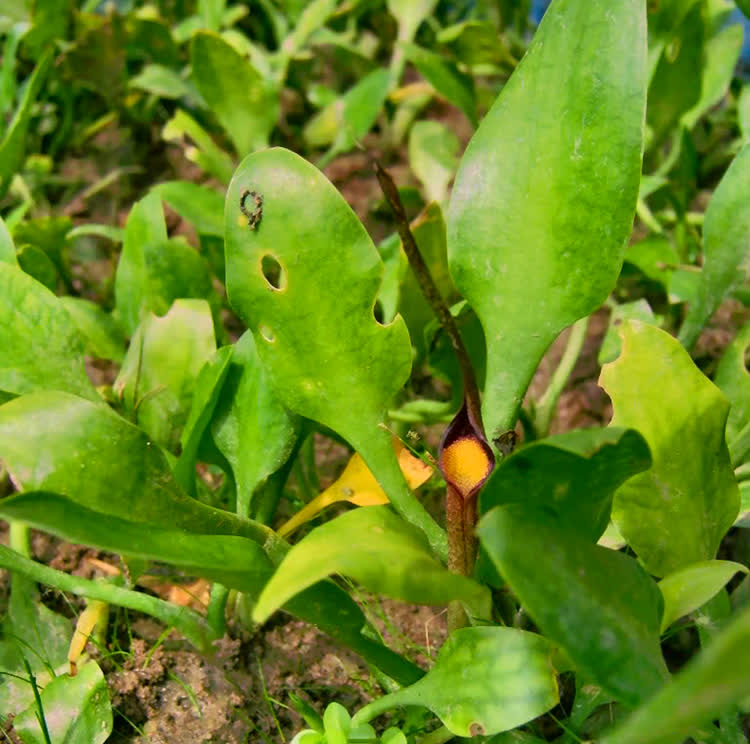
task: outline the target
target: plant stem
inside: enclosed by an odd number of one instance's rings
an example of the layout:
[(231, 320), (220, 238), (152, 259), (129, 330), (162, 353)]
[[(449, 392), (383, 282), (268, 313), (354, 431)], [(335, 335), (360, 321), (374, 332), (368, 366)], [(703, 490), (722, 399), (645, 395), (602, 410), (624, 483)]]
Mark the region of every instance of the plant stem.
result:
[(456, 738), (454, 734), (448, 730), (444, 725), (442, 727), (426, 735), (420, 740), (419, 744), (444, 744)]
[(11, 549), (0, 545), (0, 566), (23, 575), (35, 581), (63, 591), (136, 610), (155, 617), (167, 625), (173, 625), (197, 648), (203, 652), (212, 652), (211, 642), (218, 638), (203, 617), (189, 609), (156, 598), (146, 594), (126, 589), (112, 584), (75, 577), (43, 565), (23, 556)]
[(473, 366), (448, 305), (442, 297), (428, 268), (420, 252), (410, 227), (407, 215), (396, 186), (392, 178), (375, 158), (373, 164), (376, 176), (385, 197), (395, 216), (397, 229), (410, 265), (422, 292), (436, 317), (447, 334), (458, 359), (463, 379), (464, 397), (470, 416), (476, 425), (481, 426), (481, 407), (479, 391)]
[(564, 353), (553, 375), (545, 392), (539, 402), (536, 409), (535, 423), (539, 439), (547, 436), (552, 417), (558, 400), (573, 370), (582, 349), (585, 340), (589, 317), (588, 316), (579, 320), (572, 325)]

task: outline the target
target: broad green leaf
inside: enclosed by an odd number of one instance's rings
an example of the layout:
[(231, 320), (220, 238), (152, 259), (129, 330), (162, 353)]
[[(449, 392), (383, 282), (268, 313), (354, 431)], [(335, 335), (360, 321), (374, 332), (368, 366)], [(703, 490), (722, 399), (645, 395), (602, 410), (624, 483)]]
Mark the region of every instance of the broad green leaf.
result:
[(196, 380), (190, 413), (181, 434), (181, 451), (177, 462), (174, 467), (174, 477), (179, 484), (189, 495), (196, 497), (195, 467), (201, 442), (213, 415), (225, 380), (230, 368), (230, 364), (235, 346), (224, 346), (216, 351), (201, 369)]
[(223, 195), (214, 189), (187, 181), (168, 181), (156, 185), (152, 189), (176, 212), (182, 217), (193, 224), (199, 234), (223, 236)]
[(245, 537), (234, 535), (197, 534), (177, 528), (176, 520), (171, 526), (159, 526), (150, 522), (146, 530), (139, 514), (133, 513), (131, 519), (93, 510), (56, 493), (34, 491), (11, 497), (0, 502), (0, 513), (7, 519), (20, 519), (35, 527), (63, 537), (71, 542), (89, 545), (96, 548), (147, 560), (156, 560), (183, 568), (189, 573), (202, 576), (256, 596), (271, 574), (273, 569), (260, 544)]
[(185, 495), (175, 483), (164, 455), (142, 430), (128, 423), (103, 403), (96, 404), (62, 392), (41, 392), (18, 398), (0, 406), (0, 452), (5, 465), (19, 487), (24, 490), (45, 490), (59, 493), (92, 510), (124, 519), (134, 519), (159, 527), (177, 528), (198, 533), (233, 534), (242, 535), (263, 543), (273, 534), (266, 528), (238, 518), (230, 513), (207, 506)]
[(93, 302), (79, 297), (64, 296), (59, 298), (60, 303), (70, 315), (74, 323), (86, 340), (86, 351), (93, 356), (121, 363), (125, 355), (125, 338), (122, 330), (111, 315), (100, 306)]
[(498, 505), (516, 503), (532, 510), (541, 510), (554, 517), (561, 527), (593, 543), (601, 537), (609, 521), (612, 498), (617, 488), (634, 474), (645, 470), (652, 464), (649, 450), (642, 436), (633, 429), (599, 429), (577, 430), (528, 444), (500, 462), (480, 493), (480, 514), (486, 513)]
[(211, 423), (211, 434), (218, 449), (231, 465), (237, 489), (237, 513), (244, 517), (253, 514), (252, 498), (255, 491), (288, 459), (299, 433), (299, 418), (286, 409), (272, 388), (258, 356), (253, 335), (248, 330), (236, 344), (224, 385), (221, 391)]
[(647, 703), (636, 711), (612, 733), (602, 739), (602, 744), (675, 744), (683, 741), (703, 725), (718, 717), (724, 711), (750, 695), (750, 676), (747, 672), (750, 667), (750, 607), (737, 614), (722, 632), (666, 686)]
[(206, 32), (200, 32), (194, 36), (191, 47), (191, 62), (193, 78), (197, 88), (210, 110), (227, 132), (238, 154), (242, 157), (253, 151), (267, 146), (270, 133), (277, 121), (279, 113), (278, 94), (262, 77), (249, 60), (239, 54), (218, 35)]
[(652, 453), (653, 464), (650, 470), (633, 477), (620, 488), (615, 496), (612, 515), (613, 521), (650, 573), (663, 576), (689, 564), (714, 558), (720, 542), (738, 514), (739, 497), (724, 437), (725, 424), (729, 405), (723, 395), (697, 368), (684, 348), (669, 334), (653, 326), (636, 321), (625, 321), (620, 327), (622, 351), (618, 359), (602, 368), (599, 384), (609, 393), (614, 405), (613, 426), (636, 428), (644, 437)]
[(646, 80), (645, 4), (636, 0), (558, 0), (548, 9), (526, 54), (470, 142), (456, 176), (448, 220), (448, 254), (454, 283), (480, 318), (487, 341), (487, 382), (483, 407), (485, 423), (490, 439), (513, 426), (528, 383), (547, 347), (564, 328), (598, 308), (615, 285), (630, 232), (639, 184)]
[(701, 272), (701, 292), (694, 302), (689, 305), (688, 312), (680, 332), (680, 340), (688, 349), (692, 347), (704, 325), (716, 310), (726, 294), (745, 280), (748, 270), (748, 256), (750, 252), (750, 200), (746, 197), (750, 190), (750, 144), (746, 144), (735, 157), (713, 194), (706, 211), (703, 231), (704, 251), (703, 268)]
[(410, 132), (409, 141), (409, 163), (413, 172), (422, 183), (428, 199), (442, 204), (448, 194), (448, 186), (454, 176), (458, 162), (457, 155), (459, 144), (458, 139), (454, 133), (440, 122), (429, 120), (415, 123)]
[[(225, 206), (227, 289), (231, 304), (253, 333), (259, 356), (280, 401), (292, 412), (322, 423), (340, 434), (360, 453), (398, 511), (409, 521), (425, 530), (433, 546), (443, 557), (447, 553), (444, 535), (410, 491), (397, 464), (388, 431), (381, 427), (391, 399), (409, 377), (412, 351), (404, 321), (399, 317), (386, 327), (378, 324), (372, 313), (383, 270), (378, 252), (356, 216), (337, 191), (318, 170), (298, 156), (286, 150), (272, 149), (249, 156), (241, 163), (230, 185)], [(240, 200), (247, 189), (263, 196), (262, 219), (253, 230), (240, 210)]]
[(739, 571), (749, 573), (748, 569), (741, 564), (729, 561), (712, 560), (688, 565), (670, 574), (658, 583), (664, 599), (664, 612), (661, 624), (662, 633), (676, 620), (701, 607), (723, 588), (730, 579)]
[[(19, 252), (28, 245), (43, 252), (66, 283), (67, 287), (72, 291), (72, 281), (66, 259), (64, 255), (67, 245), (67, 237), (73, 225), (72, 220), (68, 217), (43, 217), (26, 220), (18, 225), (14, 230), (14, 241)], [(23, 261), (18, 260), (23, 266)]]
[(734, 24), (723, 29), (705, 42), (705, 59), (702, 76), (701, 95), (697, 103), (682, 116), (682, 123), (690, 129), (710, 108), (719, 103), (728, 91), (741, 52), (743, 41), (743, 27), (739, 24)]
[(485, 602), (484, 588), (469, 578), (451, 573), (433, 556), (421, 533), (401, 519), (386, 506), (372, 506), (352, 510), (314, 529), (290, 550), (265, 588), (254, 610), (253, 619), (261, 624), (287, 600), (321, 579), (334, 574), (340, 574), (355, 580), (368, 591), (419, 604), (446, 604), (456, 598), (474, 606)]
[[(63, 673), (44, 687), (40, 696), (48, 733), (52, 742), (103, 744), (112, 732), (113, 718), (107, 683), (103, 674), (96, 662), (90, 661), (79, 670), (75, 678)], [(46, 739), (37, 718), (38, 706), (34, 703), (13, 719), (13, 729), (25, 744), (45, 744)]]
[(190, 411), (196, 378), (201, 369), (216, 349), (213, 322), (209, 305), (205, 300), (176, 300), (167, 314), (160, 318), (153, 315), (146, 316), (134, 334), (128, 351), (113, 388), (120, 397), (126, 410), (132, 412), (135, 422), (158, 444), (172, 450), (176, 448), (180, 434)]
[(750, 373), (747, 368), (745, 360), (750, 348), (750, 321), (740, 331), (732, 342), (726, 349), (717, 369), (714, 381), (730, 402), (731, 406), (727, 420), (726, 433), (727, 441), (731, 444), (741, 431), (750, 421)]
[(175, 300), (185, 298), (211, 299), (214, 293), (207, 264), (201, 255), (181, 238), (168, 239), (160, 196), (152, 192), (133, 206), (127, 220), (125, 237), (115, 279), (116, 306), (123, 326), (128, 334), (132, 336), (142, 319), (149, 311), (161, 316), (167, 312)]
[(65, 390), (95, 401), (98, 397), (85, 372), (83, 359), (84, 345), (83, 339), (66, 309), (54, 294), (16, 266), (0, 261), (0, 313), (6, 328), (0, 336), (0, 390), (15, 394), (47, 389)]
[(24, 94), (0, 143), (0, 199), (5, 196), (13, 176), (23, 164), (25, 154), (27, 134), (32, 116), (33, 107), (41, 91), (54, 57), (53, 49), (48, 48), (39, 60), (25, 87)]
[(554, 707), (559, 701), (557, 682), (552, 660), (554, 647), (541, 635), (506, 627), (472, 627), (454, 631), (441, 648), (434, 665), (426, 675), (415, 684), (380, 698), (368, 705), (355, 715), (352, 723), (370, 719), (391, 708), (405, 706), (425, 707), (432, 711), (454, 735), (467, 737), (490, 735), (520, 726)]
[(460, 71), (454, 63), (440, 55), (422, 48), (414, 44), (406, 44), (404, 48), (406, 57), (418, 69), (420, 73), (442, 97), (462, 110), (466, 115), (474, 127), (477, 125), (477, 106), (473, 80), (470, 76)]
[(169, 99), (192, 98), (194, 101), (197, 97), (193, 88), (174, 70), (159, 64), (148, 64), (136, 75), (130, 78), (128, 82), (129, 87), (138, 89), (159, 97)]
[(666, 681), (668, 674), (659, 646), (659, 631), (663, 600), (656, 584), (632, 557), (596, 545), (550, 522), (543, 512), (524, 509), (523, 505), (496, 507), (482, 518), (478, 530), (481, 543), (526, 610), (545, 635), (562, 646), (578, 669), (616, 699), (633, 706), (649, 698)]
[(13, 241), (2, 218), (0, 216), (0, 262), (6, 263), (17, 266), (16, 251)]
[(223, 183), (228, 183), (232, 176), (233, 166), (232, 158), (214, 142), (210, 135), (192, 118), (184, 110), (178, 110), (163, 128), (162, 135), (166, 141), (177, 141), (184, 145), (186, 139), (195, 144), (184, 147), (185, 157), (199, 166)]
[(647, 123), (651, 130), (650, 146), (656, 146), (661, 143), (684, 114), (700, 101), (704, 46), (704, 26), (701, 11), (701, 3), (695, 5), (684, 17), (679, 26), (667, 39), (650, 83), (648, 94)]
[(618, 331), (618, 327), (623, 321), (632, 319), (655, 325), (659, 324), (648, 302), (645, 298), (634, 301), (615, 305), (611, 312), (608, 327), (600, 348), (597, 360), (600, 365), (613, 361), (620, 355), (621, 341)]

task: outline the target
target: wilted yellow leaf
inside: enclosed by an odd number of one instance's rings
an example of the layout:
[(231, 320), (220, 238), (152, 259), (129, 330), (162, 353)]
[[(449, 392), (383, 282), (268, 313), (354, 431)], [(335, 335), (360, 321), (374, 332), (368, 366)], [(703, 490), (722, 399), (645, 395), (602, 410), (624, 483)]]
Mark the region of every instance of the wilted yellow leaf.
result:
[[(279, 535), (286, 536), (303, 524), (317, 515), (322, 509), (336, 502), (347, 501), (359, 506), (369, 506), (385, 504), (389, 501), (385, 493), (359, 454), (355, 453), (340, 476), (334, 483), (305, 506), (278, 530)], [(410, 488), (415, 489), (424, 483), (432, 473), (432, 468), (417, 457), (413, 456), (398, 438), (393, 437), (393, 445), (398, 457), (399, 465)]]

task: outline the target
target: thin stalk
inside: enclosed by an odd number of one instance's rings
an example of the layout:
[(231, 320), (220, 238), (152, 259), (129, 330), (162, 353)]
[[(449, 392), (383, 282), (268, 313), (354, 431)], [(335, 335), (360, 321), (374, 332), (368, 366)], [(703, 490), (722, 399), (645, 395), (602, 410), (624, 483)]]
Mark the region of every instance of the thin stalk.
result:
[(535, 423), (539, 439), (547, 436), (552, 417), (558, 400), (573, 370), (582, 349), (585, 340), (589, 317), (585, 317), (579, 320), (572, 326), (563, 355), (552, 377), (546, 390), (536, 408)]
[(211, 642), (218, 638), (203, 617), (191, 610), (150, 596), (108, 583), (90, 580), (70, 575), (43, 565), (23, 556), (10, 548), (0, 545), (0, 566), (10, 571), (19, 573), (39, 583), (73, 594), (117, 605), (153, 616), (167, 625), (174, 625), (195, 647), (204, 652), (212, 652)]
[(22, 655), (22, 660), (28, 676), (28, 680), (32, 688), (36, 706), (36, 716), (43, 734), (45, 744), (52, 744), (46, 720), (39, 690), (36, 682), (36, 678), (25, 655)]
[(448, 305), (440, 293), (418, 247), (410, 227), (407, 215), (396, 186), (391, 177), (375, 158), (373, 163), (376, 176), (385, 197), (395, 217), (397, 230), (412, 270), (423, 294), (442, 327), (448, 335), (459, 362), (463, 380), (464, 396), (469, 413), (475, 424), (481, 426), (481, 407), (479, 391), (473, 366)]

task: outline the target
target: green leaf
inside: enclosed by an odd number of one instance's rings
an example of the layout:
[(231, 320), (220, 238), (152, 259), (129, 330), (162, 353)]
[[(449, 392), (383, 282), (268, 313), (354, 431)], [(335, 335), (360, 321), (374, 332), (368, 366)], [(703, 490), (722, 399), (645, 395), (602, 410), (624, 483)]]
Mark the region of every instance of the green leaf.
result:
[(213, 298), (213, 289), (207, 264), (199, 254), (181, 238), (168, 239), (160, 196), (152, 191), (145, 198), (134, 204), (128, 217), (124, 241), (115, 279), (116, 306), (122, 323), (128, 335), (132, 335), (147, 312), (164, 315), (178, 298)]
[(487, 339), (488, 365), (483, 413), (490, 439), (512, 427), (526, 389), (539, 360), (561, 330), (600, 306), (616, 283), (630, 230), (638, 191), (646, 81), (645, 4), (636, 0), (594, 0), (586, 3), (558, 0), (548, 10), (527, 52), (469, 144), (456, 177), (448, 220), (448, 254), (454, 283), (479, 316)]
[(648, 302), (644, 297), (635, 301), (618, 304), (612, 309), (606, 333), (600, 348), (597, 360), (600, 365), (613, 361), (618, 357), (621, 349), (621, 342), (617, 327), (625, 320), (633, 319), (654, 325), (659, 325)]
[(741, 24), (734, 24), (723, 29), (705, 42), (705, 59), (703, 66), (701, 92), (700, 98), (696, 104), (682, 116), (682, 123), (689, 128), (693, 127), (700, 118), (711, 108), (722, 100), (727, 93), (742, 49), (743, 39), (743, 28)]
[(724, 630), (666, 686), (645, 705), (636, 711), (612, 733), (602, 739), (602, 744), (675, 744), (683, 741), (703, 725), (718, 717), (721, 713), (750, 695), (750, 675), (746, 672), (750, 667), (750, 608), (746, 608), (735, 616)]
[(680, 332), (680, 341), (688, 348), (692, 348), (703, 326), (716, 310), (726, 294), (745, 280), (747, 269), (746, 265), (750, 240), (750, 201), (746, 198), (750, 190), (750, 144), (746, 144), (735, 157), (713, 194), (706, 211), (703, 234), (704, 250), (701, 289), (699, 296), (688, 308), (688, 312)]
[(228, 183), (231, 178), (233, 169), (233, 161), (227, 152), (217, 146), (209, 134), (192, 118), (182, 110), (178, 110), (163, 128), (162, 135), (166, 141), (175, 141), (184, 145), (186, 138), (196, 144), (184, 147), (185, 157), (199, 166), (223, 183)]
[(196, 378), (201, 369), (216, 349), (213, 322), (209, 305), (203, 300), (176, 300), (167, 314), (160, 318), (153, 315), (146, 316), (135, 333), (119, 374), (113, 386), (127, 410), (132, 412), (135, 422), (157, 443), (171, 450), (177, 447), (180, 433), (189, 415)]
[(480, 492), (480, 514), (486, 513), (498, 505), (518, 503), (531, 510), (540, 509), (553, 516), (560, 527), (595, 543), (604, 532), (609, 521), (612, 498), (616, 489), (631, 476), (648, 468), (652, 464), (647, 444), (639, 433), (633, 430), (608, 428), (572, 431), (528, 444), (500, 462)]
[(248, 517), (253, 511), (252, 497), (257, 488), (288, 459), (299, 432), (299, 419), (284, 407), (271, 387), (259, 359), (252, 333), (246, 332), (236, 344), (226, 381), (220, 395), (211, 425), (211, 433), (218, 449), (231, 465), (237, 487), (237, 513)]
[(17, 266), (16, 252), (12, 239), (2, 218), (0, 216), (0, 262), (6, 263)]
[(663, 600), (656, 584), (632, 557), (592, 544), (585, 539), (552, 523), (542, 511), (532, 511), (520, 504), (495, 508), (481, 519), (478, 531), (481, 542), (498, 569), (544, 634), (562, 646), (578, 669), (615, 698), (633, 707), (655, 693), (669, 676), (658, 643)]
[(181, 434), (181, 451), (174, 469), (175, 479), (188, 494), (196, 497), (195, 467), (202, 438), (212, 418), (227, 375), (235, 346), (224, 346), (216, 351), (201, 369), (196, 380), (190, 413)]
[[(108, 739), (113, 727), (113, 717), (107, 684), (103, 674), (96, 662), (90, 661), (83, 666), (75, 677), (64, 674), (54, 678), (41, 692), (41, 701), (49, 737), (52, 742), (103, 744)], [(13, 729), (25, 744), (45, 744), (46, 740), (37, 717), (39, 712), (35, 703), (13, 719)]]
[(473, 126), (477, 126), (477, 106), (473, 80), (470, 76), (460, 71), (454, 63), (440, 55), (422, 48), (414, 44), (405, 44), (404, 49), (406, 58), (418, 69), (420, 73), (433, 87), (440, 95), (463, 111)]
[(169, 99), (192, 98), (194, 101), (197, 97), (193, 88), (174, 70), (159, 64), (149, 64), (144, 66), (138, 74), (130, 78), (128, 82), (129, 87), (138, 89), (159, 97)]
[[(287, 150), (273, 149), (248, 156), (239, 167), (229, 187), (225, 206), (227, 287), (230, 302), (255, 337), (258, 354), (279, 399), (290, 411), (322, 423), (342, 435), (360, 453), (398, 511), (409, 521), (423, 529), (443, 557), (447, 552), (445, 536), (410, 492), (398, 466), (388, 431), (381, 427), (390, 401), (408, 378), (411, 365), (411, 348), (404, 320), (398, 317), (386, 327), (377, 323), (372, 311), (384, 268), (377, 251), (357, 217), (329, 181), (309, 163)], [(262, 221), (252, 230), (240, 210), (240, 200), (247, 189), (263, 196)]]
[(721, 590), (738, 571), (750, 573), (748, 569), (741, 564), (729, 561), (711, 560), (688, 565), (667, 576), (658, 583), (664, 599), (664, 614), (662, 618), (661, 629), (662, 633), (677, 619), (692, 612), (702, 606)]
[(457, 58), (465, 65), (498, 64), (504, 61), (509, 61), (510, 55), (502, 39), (499, 35), (497, 26), (490, 21), (469, 20), (441, 29), (437, 34), (436, 38), (438, 42), (449, 46)]
[(653, 235), (627, 247), (624, 261), (637, 267), (646, 277), (663, 285), (665, 289), (669, 290), (671, 276), (674, 271), (681, 263), (679, 255), (669, 239), (659, 235)]
[(455, 134), (440, 122), (430, 120), (415, 123), (410, 132), (409, 141), (409, 163), (413, 172), (422, 183), (428, 199), (442, 203), (447, 196), (449, 184), (453, 178), (458, 163), (457, 154), (459, 142)]
[(338, 101), (331, 105), (332, 110), (336, 112), (336, 136), (329, 150), (320, 162), (321, 168), (337, 155), (348, 151), (369, 132), (381, 111), (390, 87), (390, 77), (386, 69), (376, 69), (361, 79)]
[(54, 52), (53, 48), (48, 48), (40, 59), (25, 86), (24, 94), (8, 127), (0, 143), (0, 200), (4, 197), (10, 185), (13, 176), (23, 164), (25, 153), (27, 135), (32, 115), (33, 107), (41, 91), (54, 57)]
[(267, 146), (270, 133), (277, 121), (279, 113), (278, 93), (262, 77), (252, 64), (217, 34), (201, 32), (194, 36), (191, 47), (191, 60), (193, 79), (208, 107), (227, 132), (237, 152), (241, 157), (253, 151)]
[(128, 423), (103, 403), (96, 404), (65, 393), (47, 391), (24, 396), (0, 405), (0, 450), (5, 465), (19, 487), (24, 490), (45, 490), (59, 493), (92, 510), (129, 520), (134, 519), (159, 527), (177, 528), (198, 533), (242, 535), (263, 543), (273, 534), (269, 529), (241, 519), (230, 513), (207, 506), (185, 495), (175, 483), (164, 455), (142, 430)]
[(176, 212), (182, 217), (193, 224), (199, 234), (223, 236), (223, 195), (214, 189), (187, 181), (168, 181), (156, 185), (152, 189)]
[(653, 465), (649, 471), (635, 476), (621, 487), (615, 496), (612, 519), (650, 573), (663, 576), (689, 564), (714, 558), (720, 542), (738, 514), (739, 496), (724, 437), (725, 424), (729, 405), (723, 395), (697, 368), (684, 348), (666, 332), (638, 321), (626, 321), (619, 327), (623, 343), (620, 358), (602, 369), (600, 384), (612, 398), (614, 409), (612, 425), (635, 428), (644, 436), (652, 453)]
[(354, 509), (316, 528), (291, 549), (264, 590), (253, 613), (254, 621), (262, 623), (288, 599), (321, 579), (334, 574), (340, 574), (355, 580), (368, 591), (419, 604), (445, 604), (457, 598), (473, 605), (484, 601), (484, 589), (471, 579), (449, 572), (432, 555), (422, 535), (392, 512), (387, 505)]
[(113, 552), (147, 560), (155, 560), (181, 567), (190, 574), (200, 575), (249, 594), (255, 597), (272, 572), (272, 566), (258, 542), (236, 535), (197, 534), (177, 528), (178, 520), (167, 526), (149, 523), (146, 530), (140, 514), (132, 513), (133, 519), (93, 510), (56, 493), (33, 491), (5, 499), (0, 502), (0, 511), (6, 519), (19, 519), (33, 526), (74, 542)]
[(647, 123), (651, 130), (652, 136), (649, 145), (654, 147), (661, 143), (684, 114), (699, 103), (701, 92), (701, 80), (703, 69), (704, 38), (704, 26), (701, 12), (703, 3), (698, 3), (685, 15), (678, 27), (666, 35), (663, 49), (649, 86), (647, 114)]
[(86, 353), (99, 358), (121, 363), (125, 355), (125, 336), (111, 314), (107, 313), (102, 307), (93, 302), (79, 297), (64, 296), (59, 298), (60, 303), (70, 315), (78, 329), (86, 340)]
[(46, 388), (67, 391), (95, 401), (98, 397), (85, 372), (83, 356), (83, 340), (67, 311), (54, 294), (16, 266), (0, 261), (0, 313), (7, 329), (0, 335), (0, 390), (15, 394), (21, 394)]
[(739, 332), (733, 341), (726, 349), (717, 368), (714, 381), (731, 403), (726, 428), (726, 440), (731, 444), (741, 431), (750, 421), (750, 376), (745, 361), (750, 345), (750, 321)]
[(548, 640), (539, 635), (511, 628), (499, 627), (474, 627), (455, 630), (441, 648), (435, 663), (428, 673), (417, 683), (374, 701), (354, 716), (353, 723), (368, 720), (391, 708), (403, 706), (422, 706), (432, 711), (454, 735), (462, 736), (490, 735), (522, 725), (554, 707), (559, 702), (556, 676), (552, 663), (553, 647)]
[(27, 244), (19, 247), (17, 254), (17, 258), (18, 264), (25, 273), (31, 276), (38, 282), (54, 293), (57, 289), (58, 275), (56, 268), (45, 252), (33, 245)]

